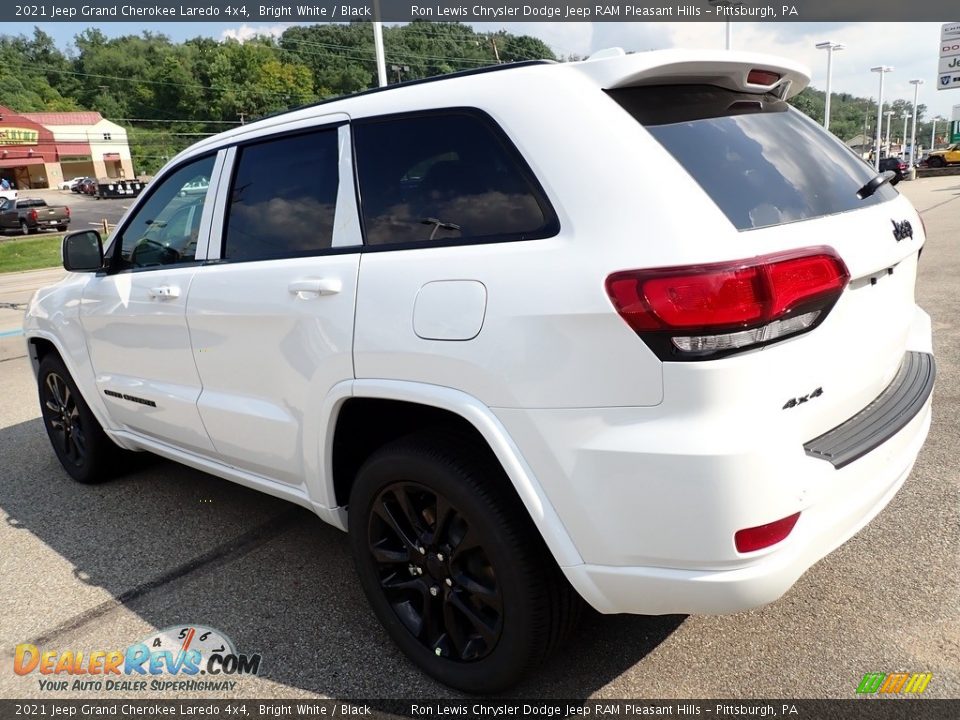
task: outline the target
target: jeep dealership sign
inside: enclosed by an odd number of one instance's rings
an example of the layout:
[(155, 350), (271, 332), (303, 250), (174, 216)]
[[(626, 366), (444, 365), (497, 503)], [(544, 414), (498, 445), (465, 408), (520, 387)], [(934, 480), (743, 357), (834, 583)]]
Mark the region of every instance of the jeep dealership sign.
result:
[(942, 26), (939, 55), (938, 77), (936, 85), (939, 90), (951, 89), (960, 87), (960, 23), (947, 23)]

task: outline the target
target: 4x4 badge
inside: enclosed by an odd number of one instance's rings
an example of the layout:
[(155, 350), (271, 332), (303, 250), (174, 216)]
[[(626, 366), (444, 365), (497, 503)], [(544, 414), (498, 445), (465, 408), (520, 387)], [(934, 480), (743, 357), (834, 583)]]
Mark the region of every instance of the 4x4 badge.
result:
[(892, 219), (893, 229), (893, 234), (897, 242), (907, 238), (913, 239), (913, 232), (911, 223), (909, 221), (905, 220), (899, 223)]

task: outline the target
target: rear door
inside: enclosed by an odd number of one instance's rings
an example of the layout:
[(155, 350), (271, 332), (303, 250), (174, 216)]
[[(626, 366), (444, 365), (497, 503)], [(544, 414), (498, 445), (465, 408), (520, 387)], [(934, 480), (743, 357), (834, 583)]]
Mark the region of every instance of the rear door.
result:
[(232, 151), (231, 179), (218, 198), (216, 229), (211, 239), (211, 253), (219, 258), (199, 272), (191, 289), (187, 313), (203, 390), (198, 403), (199, 413), (221, 460), (240, 469), (293, 485), (301, 485), (305, 476), (320, 477), (320, 445), (325, 435), (323, 404), (332, 386), (353, 378), (352, 348), (354, 312), (361, 243), (353, 180), (349, 131), (345, 116), (336, 116), (319, 126), (243, 143)]

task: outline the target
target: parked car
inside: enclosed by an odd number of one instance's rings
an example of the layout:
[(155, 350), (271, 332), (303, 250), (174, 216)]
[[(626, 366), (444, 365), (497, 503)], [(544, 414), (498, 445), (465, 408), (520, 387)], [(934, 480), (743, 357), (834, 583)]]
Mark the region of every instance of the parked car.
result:
[(76, 177), (68, 180), (65, 180), (58, 185), (58, 189), (63, 190), (72, 190), (85, 177)]
[(209, 187), (209, 179), (204, 177), (188, 183), (182, 188), (179, 193), (181, 197), (189, 195), (205, 195)]
[(0, 189), (0, 200), (10, 200), (15, 199), (20, 196), (16, 189)]
[(83, 193), (83, 188), (87, 183), (94, 182), (95, 184), (95, 179), (90, 177), (84, 177), (77, 179), (77, 182), (70, 187), (71, 191), (77, 193)]
[[(37, 293), (23, 322), (46, 430), (66, 473), (82, 483), (109, 477), (118, 449), (155, 453), (304, 506), (348, 534), (360, 585), (388, 634), (411, 660), (439, 681), (473, 693), (500, 692), (551, 653), (574, 627), (583, 601), (602, 613), (728, 613), (775, 602), (810, 567), (856, 533), (889, 503), (909, 474), (929, 429), (934, 372), (930, 319), (913, 299), (924, 228), (911, 203), (834, 137), (785, 102), (809, 84), (807, 69), (767, 55), (669, 50), (566, 63), (518, 63), (398, 85), (308, 107), (202, 140), (170, 161), (126, 214), (106, 247), (93, 229), (68, 235), (62, 248), (68, 279)], [(209, 192), (185, 199), (180, 193), (207, 177)]]
[(44, 199), (28, 198), (23, 198), (14, 200), (3, 200), (0, 206), (0, 232), (17, 231), (24, 235), (43, 230), (55, 230), (65, 231), (70, 223), (70, 209), (65, 206), (49, 206)]
[(75, 187), (73, 191), (81, 194), (93, 196), (97, 191), (97, 181), (92, 178), (83, 178)]
[(895, 182), (901, 181), (909, 172), (909, 164), (896, 157), (888, 157), (880, 159), (879, 168), (879, 172), (893, 171), (895, 174)]
[(946, 148), (939, 150), (931, 150), (927, 158), (927, 163), (929, 167), (946, 167), (947, 165), (960, 163), (960, 143), (954, 143)]

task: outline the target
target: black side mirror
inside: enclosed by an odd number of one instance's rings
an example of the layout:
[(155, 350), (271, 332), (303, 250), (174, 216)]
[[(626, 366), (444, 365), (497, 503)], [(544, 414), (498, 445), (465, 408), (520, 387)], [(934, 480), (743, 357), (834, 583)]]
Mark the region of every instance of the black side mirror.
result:
[(95, 272), (103, 269), (104, 259), (102, 241), (99, 233), (94, 230), (81, 230), (65, 235), (62, 242), (62, 260), (64, 268), (71, 272)]

